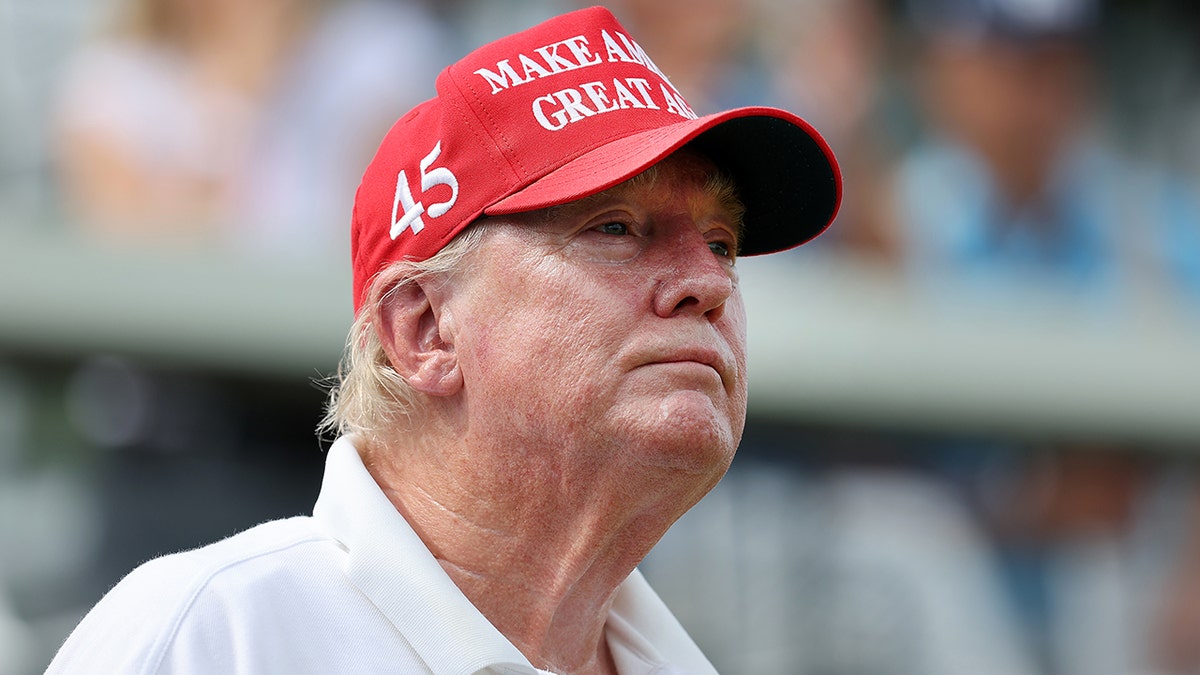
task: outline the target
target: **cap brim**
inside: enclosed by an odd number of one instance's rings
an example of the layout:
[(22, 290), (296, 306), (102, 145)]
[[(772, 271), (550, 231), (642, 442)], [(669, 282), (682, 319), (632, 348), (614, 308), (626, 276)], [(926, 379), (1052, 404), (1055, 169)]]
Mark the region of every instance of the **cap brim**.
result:
[(556, 206), (603, 191), (636, 175), (688, 143), (711, 159), (736, 182), (744, 208), (744, 238), (739, 248), (739, 255), (754, 255), (786, 250), (811, 240), (827, 228), (836, 214), (841, 198), (841, 177), (837, 162), (825, 141), (806, 121), (786, 111), (765, 107), (735, 109), (634, 134), (582, 153), (558, 168), (484, 209), (486, 215), (503, 215)]

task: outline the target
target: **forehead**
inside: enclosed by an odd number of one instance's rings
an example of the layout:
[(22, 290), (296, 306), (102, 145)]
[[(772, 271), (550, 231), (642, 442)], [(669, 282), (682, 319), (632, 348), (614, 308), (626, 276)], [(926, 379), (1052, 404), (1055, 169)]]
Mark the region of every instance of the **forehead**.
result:
[(723, 174), (714, 162), (702, 154), (685, 148), (670, 155), (634, 177), (598, 193), (568, 203), (529, 213), (535, 221), (551, 221), (567, 219), (574, 215), (616, 203), (628, 203), (647, 208), (663, 205), (682, 195), (688, 195), (691, 207), (725, 212), (724, 216), (734, 226), (740, 229), (743, 208), (737, 197), (733, 181)]

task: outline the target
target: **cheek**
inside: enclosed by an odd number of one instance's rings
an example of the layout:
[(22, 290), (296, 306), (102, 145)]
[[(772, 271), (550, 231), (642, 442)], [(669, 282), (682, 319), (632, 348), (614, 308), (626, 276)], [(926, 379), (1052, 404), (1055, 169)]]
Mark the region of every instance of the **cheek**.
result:
[(610, 320), (619, 310), (616, 298), (592, 298), (586, 291), (555, 275), (538, 275), (535, 283), (529, 283), (530, 275), (515, 279), (473, 306), (471, 314), (463, 323), (474, 327), (459, 346), (464, 375), (471, 385), (495, 390), (497, 396), (520, 397), (527, 410), (583, 405), (599, 382), (599, 370), (611, 362), (614, 345), (620, 345), (619, 327), (629, 323)]
[(747, 324), (745, 310), (739, 291), (730, 299), (718, 328), (729, 346), (734, 358), (737, 369), (737, 376), (734, 389), (741, 399), (744, 407), (746, 398), (747, 380)]

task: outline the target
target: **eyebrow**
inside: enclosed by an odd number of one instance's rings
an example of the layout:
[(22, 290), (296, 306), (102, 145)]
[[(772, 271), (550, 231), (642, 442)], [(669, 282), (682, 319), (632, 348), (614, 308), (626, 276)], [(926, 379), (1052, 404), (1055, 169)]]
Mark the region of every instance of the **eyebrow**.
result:
[(739, 196), (736, 182), (727, 174), (719, 170), (709, 174), (704, 187), (705, 193), (715, 199), (723, 210), (730, 216), (734, 230), (735, 240), (739, 250), (744, 237), (744, 217), (746, 208)]
[[(602, 207), (606, 201), (619, 201), (621, 194), (642, 187), (652, 188), (659, 176), (657, 164), (623, 182), (604, 190), (567, 203), (546, 208), (534, 213), (539, 213), (538, 222), (545, 223), (565, 217), (569, 217), (577, 211), (585, 211)], [(744, 238), (744, 221), (745, 207), (738, 195), (737, 184), (729, 175), (719, 170), (709, 172), (702, 189), (704, 195), (714, 199), (722, 210), (729, 216), (736, 242), (739, 247)]]

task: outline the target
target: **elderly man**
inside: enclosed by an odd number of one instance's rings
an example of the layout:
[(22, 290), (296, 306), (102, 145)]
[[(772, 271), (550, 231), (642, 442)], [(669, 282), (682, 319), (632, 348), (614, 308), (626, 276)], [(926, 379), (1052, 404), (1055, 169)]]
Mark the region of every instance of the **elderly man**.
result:
[(781, 110), (755, 107), (699, 118), (608, 11), (597, 8), (573, 12), (482, 48), (441, 73), (435, 97), (402, 117), (384, 140), (357, 193), (352, 235), (356, 319), (326, 425), (343, 433), (331, 448), (315, 515), (268, 523), (204, 548), (151, 561), (131, 574), (98, 605), (64, 645), (50, 672), (219, 673), (709, 673), (713, 668), (634, 568), (667, 528), (722, 478), (741, 436), (746, 404), (745, 321), (734, 258), (793, 247), (817, 235), (833, 218), (840, 196), (840, 178), (829, 148), (805, 122)]

